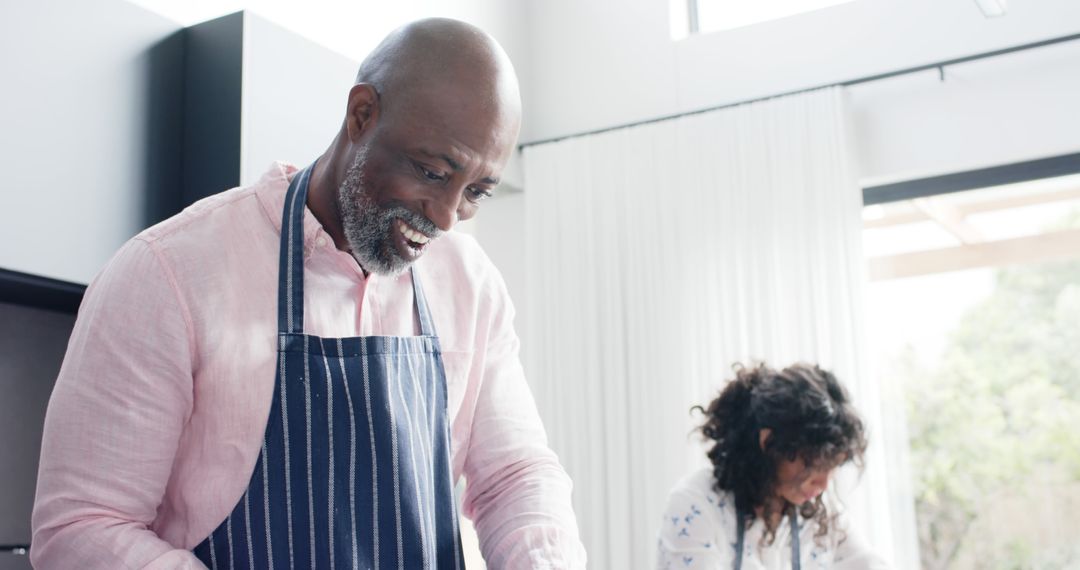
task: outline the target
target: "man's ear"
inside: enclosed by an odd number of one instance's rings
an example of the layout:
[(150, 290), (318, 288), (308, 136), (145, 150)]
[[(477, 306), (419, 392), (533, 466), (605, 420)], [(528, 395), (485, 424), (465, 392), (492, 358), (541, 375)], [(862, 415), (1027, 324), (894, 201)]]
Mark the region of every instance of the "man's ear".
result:
[(346, 128), (350, 142), (357, 143), (360, 138), (374, 127), (379, 115), (379, 93), (372, 84), (360, 83), (355, 85), (350, 89), (347, 107)]
[(768, 439), (772, 432), (771, 428), (763, 428), (759, 430), (759, 445), (762, 451), (764, 452), (766, 443)]

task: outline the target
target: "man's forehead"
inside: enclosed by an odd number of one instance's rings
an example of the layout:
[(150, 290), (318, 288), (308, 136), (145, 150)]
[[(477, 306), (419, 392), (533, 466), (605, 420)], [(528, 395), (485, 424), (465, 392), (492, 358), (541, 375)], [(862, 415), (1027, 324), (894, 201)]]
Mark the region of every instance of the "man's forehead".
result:
[(492, 171), (484, 174), (494, 175), (508, 159), (515, 145), (520, 117), (515, 106), (489, 98), (470, 97), (453, 89), (437, 90), (408, 94), (405, 100), (394, 102), (387, 101), (391, 107), (387, 117), (390, 129), (400, 140), (400, 146), (427, 153), (432, 158), (441, 160), (456, 170), (480, 166)]
[(420, 147), (416, 151), (425, 157), (444, 161), (446, 163), (455, 171), (460, 171), (464, 168), (460, 162), (445, 152), (434, 151), (424, 147)]
[(406, 97), (400, 107), (395, 106), (394, 113), (400, 112), (415, 123), (437, 127), (456, 136), (469, 136), (469, 134), (497, 134), (493, 131), (503, 130), (520, 120), (520, 112), (515, 102), (504, 100), (489, 93), (478, 93), (446, 86), (417, 93), (411, 93)]

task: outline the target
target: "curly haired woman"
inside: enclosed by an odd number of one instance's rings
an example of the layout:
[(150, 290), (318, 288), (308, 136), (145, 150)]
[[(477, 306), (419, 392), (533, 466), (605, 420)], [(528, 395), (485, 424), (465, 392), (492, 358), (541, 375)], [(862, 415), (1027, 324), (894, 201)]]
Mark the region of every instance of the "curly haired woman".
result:
[(834, 375), (814, 365), (799, 364), (777, 371), (762, 365), (752, 368), (736, 367), (736, 376), (706, 408), (695, 407), (707, 417), (700, 430), (711, 446), (707, 454), (713, 466), (685, 478), (672, 490), (659, 535), (659, 569), (782, 569), (786, 568), (881, 569), (888, 566), (853, 533), (840, 513), (823, 497), (835, 468), (848, 462), (861, 466), (867, 444), (862, 423), (847, 394)]

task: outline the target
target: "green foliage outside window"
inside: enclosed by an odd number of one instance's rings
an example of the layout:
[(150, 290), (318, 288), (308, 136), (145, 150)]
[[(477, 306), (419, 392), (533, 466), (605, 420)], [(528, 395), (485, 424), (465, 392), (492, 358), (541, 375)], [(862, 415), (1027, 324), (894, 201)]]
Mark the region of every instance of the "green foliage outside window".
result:
[[(1069, 261), (997, 269), (993, 294), (966, 313), (950, 336), (939, 362), (925, 363), (909, 348), (896, 359), (891, 380), (904, 384), (922, 568), (1039, 569), (1080, 568), (1080, 261)], [(1061, 225), (1075, 227), (1080, 215), (1073, 215)]]

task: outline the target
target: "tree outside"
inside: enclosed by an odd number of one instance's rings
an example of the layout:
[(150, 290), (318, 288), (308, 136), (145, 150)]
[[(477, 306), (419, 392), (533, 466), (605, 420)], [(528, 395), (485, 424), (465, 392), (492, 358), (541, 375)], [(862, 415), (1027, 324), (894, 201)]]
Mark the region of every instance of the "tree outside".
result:
[[(966, 311), (947, 337), (940, 354), (928, 359), (909, 345), (894, 355), (882, 379), (904, 386), (921, 560), (924, 569), (1080, 569), (1080, 254), (1076, 260), (997, 269), (991, 294)], [(1080, 215), (1073, 215), (1059, 225), (1075, 227)]]

